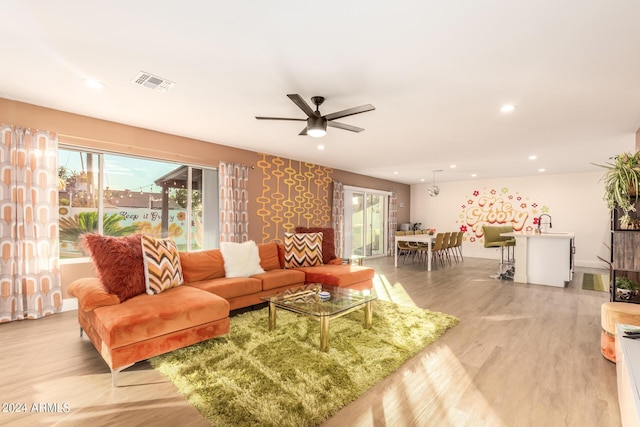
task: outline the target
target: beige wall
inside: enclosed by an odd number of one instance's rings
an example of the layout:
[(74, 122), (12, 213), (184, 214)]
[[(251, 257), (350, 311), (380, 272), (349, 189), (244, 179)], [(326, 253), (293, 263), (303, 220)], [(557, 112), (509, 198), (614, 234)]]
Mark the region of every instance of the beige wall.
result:
[(86, 277), (95, 277), (95, 272), (93, 268), (93, 264), (91, 262), (83, 261), (81, 262), (74, 262), (66, 263), (61, 266), (61, 277), (63, 285), (63, 298), (70, 298), (66, 290), (67, 285), (75, 280)]
[[(594, 172), (556, 175), (539, 174), (534, 176), (487, 179), (476, 179), (467, 181), (439, 183), (441, 191), (437, 198), (427, 196), (428, 184), (412, 185), (412, 222), (422, 222), (423, 226), (435, 228), (440, 232), (466, 230), (462, 248), (464, 256), (497, 259), (501, 253), (497, 250), (484, 248), (483, 239), (480, 235), (482, 225), (505, 224), (515, 223), (525, 231), (535, 229), (534, 218), (545, 212), (552, 216), (553, 232), (575, 232), (575, 266), (594, 268), (608, 268), (598, 257), (609, 258), (608, 245), (611, 239), (609, 210), (603, 199), (602, 171), (594, 167)], [(509, 213), (516, 213), (518, 220), (513, 222)], [(481, 198), (486, 200), (481, 210), (480, 205)]]
[[(217, 167), (220, 161), (239, 163), (253, 167), (250, 173), (249, 188), (250, 199), (249, 232), (250, 239), (260, 242), (264, 239), (261, 231), (269, 217), (258, 215), (256, 199), (264, 192), (263, 183), (264, 172), (257, 166), (264, 154), (154, 131), (74, 114), (0, 98), (0, 123), (47, 130), (57, 133), (61, 143), (86, 148), (136, 155), (194, 165)], [(365, 176), (344, 171), (329, 169), (331, 178), (347, 185), (397, 192), (399, 201), (405, 205), (398, 212), (398, 223), (409, 222), (411, 186), (390, 181)], [(77, 265), (63, 268), (63, 284), (65, 285), (87, 271)]]
[(357, 187), (368, 188), (385, 191), (396, 191), (398, 203), (397, 222), (398, 224), (410, 222), (411, 186), (394, 182), (338, 170), (334, 170), (332, 177), (343, 184)]

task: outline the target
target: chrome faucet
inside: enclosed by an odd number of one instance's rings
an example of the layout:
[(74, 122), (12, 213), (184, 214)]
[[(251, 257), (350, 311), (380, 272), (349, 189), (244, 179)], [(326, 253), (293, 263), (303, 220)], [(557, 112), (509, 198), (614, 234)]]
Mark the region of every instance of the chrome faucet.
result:
[(537, 223), (538, 228), (538, 232), (542, 232), (542, 218), (543, 216), (547, 216), (549, 219), (549, 223), (548, 221), (549, 228), (552, 228), (552, 219), (550, 215), (548, 214), (543, 214), (538, 217), (538, 225)]

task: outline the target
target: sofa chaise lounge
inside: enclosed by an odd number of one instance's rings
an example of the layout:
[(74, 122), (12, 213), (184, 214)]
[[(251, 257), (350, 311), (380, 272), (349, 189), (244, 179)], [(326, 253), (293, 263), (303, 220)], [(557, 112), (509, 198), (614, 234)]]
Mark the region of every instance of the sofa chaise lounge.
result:
[(224, 259), (219, 249), (188, 253), (180, 252), (180, 262), (184, 280), (183, 284), (153, 295), (142, 293), (122, 301), (117, 295), (108, 292), (99, 278), (95, 277), (78, 279), (69, 285), (69, 293), (78, 299), (78, 319), (82, 333), (86, 334), (112, 371), (112, 386), (117, 386), (117, 373), (139, 361), (228, 333), (230, 328), (229, 311), (262, 303), (261, 297), (309, 283), (322, 283), (356, 289), (368, 289), (372, 287), (374, 272), (372, 268), (345, 264), (335, 265), (324, 264), (311, 267), (285, 268), (283, 245), (276, 243), (258, 244), (260, 265), (264, 272), (246, 277), (226, 277)]

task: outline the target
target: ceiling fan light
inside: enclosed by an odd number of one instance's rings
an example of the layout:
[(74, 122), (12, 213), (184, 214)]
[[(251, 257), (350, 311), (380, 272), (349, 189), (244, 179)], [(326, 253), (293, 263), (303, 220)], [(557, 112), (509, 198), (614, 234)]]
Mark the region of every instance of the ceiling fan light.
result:
[(323, 137), (326, 133), (327, 121), (321, 117), (309, 117), (307, 121), (307, 135), (314, 137)]
[(326, 131), (322, 129), (308, 129), (307, 132), (308, 135), (312, 137), (316, 137), (316, 138), (325, 136), (326, 135)]

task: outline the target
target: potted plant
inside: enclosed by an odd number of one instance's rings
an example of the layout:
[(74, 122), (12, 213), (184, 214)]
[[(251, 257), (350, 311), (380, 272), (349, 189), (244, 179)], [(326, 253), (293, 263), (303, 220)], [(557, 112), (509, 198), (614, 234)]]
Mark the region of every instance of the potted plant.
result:
[(635, 204), (638, 199), (640, 191), (640, 152), (632, 153), (627, 152), (616, 156), (615, 162), (595, 165), (607, 169), (602, 179), (605, 184), (605, 191), (603, 199), (607, 202), (607, 206), (611, 209), (620, 209), (623, 215), (620, 218), (620, 222), (621, 228), (628, 228), (632, 222), (630, 212), (636, 211)]
[(616, 292), (619, 299), (624, 300), (629, 300), (633, 297), (637, 295), (637, 291), (640, 287), (640, 285), (626, 277), (617, 277), (615, 281)]

